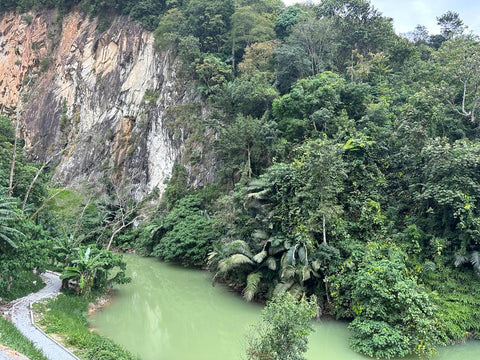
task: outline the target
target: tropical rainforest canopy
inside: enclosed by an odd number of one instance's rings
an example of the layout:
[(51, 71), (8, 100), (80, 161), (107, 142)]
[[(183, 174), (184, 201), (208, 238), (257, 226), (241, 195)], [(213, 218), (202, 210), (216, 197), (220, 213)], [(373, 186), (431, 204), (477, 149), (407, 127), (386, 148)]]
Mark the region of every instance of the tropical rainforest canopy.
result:
[[(178, 163), (155, 214), (135, 228), (132, 220), (142, 213), (142, 204), (131, 205), (111, 183), (109, 192), (96, 197), (47, 187), (48, 172), (36, 182), (23, 212), (15, 208), (15, 198), (22, 199), (37, 168), (18, 153), (13, 195), (7, 196), (11, 151), (14, 137), (7, 120), (2, 120), (0, 179), (3, 196), (0, 217), (0, 288), (13, 283), (20, 262), (23, 269), (62, 263), (71, 271), (64, 277), (95, 278), (96, 287), (105, 285), (105, 272), (90, 274), (79, 265), (95, 243), (97, 252), (112, 243), (119, 248), (133, 248), (146, 254), (187, 265), (209, 267), (216, 278), (241, 291), (247, 300), (264, 300), (288, 292), (297, 297), (315, 295), (322, 313), (351, 320), (352, 348), (368, 356), (389, 358), (415, 353), (420, 355), (431, 354), (436, 346), (480, 336), (480, 115), (480, 43), (453, 11), (437, 17), (442, 33), (432, 36), (421, 25), (405, 36), (395, 35), (391, 22), (364, 0), (324, 0), (318, 5), (284, 7), (278, 0), (118, 0), (114, 1), (92, 0), (1, 1), (0, 9), (22, 11), (56, 6), (60, 14), (77, 7), (93, 16), (100, 15), (104, 27), (115, 14), (129, 15), (155, 32), (157, 50), (172, 50), (182, 65), (181, 76), (194, 81), (211, 111), (208, 120), (189, 125), (201, 135), (207, 126), (219, 134), (213, 146), (221, 161), (217, 182), (199, 190), (188, 187), (186, 169)], [(110, 257), (103, 260), (102, 269), (121, 263)], [(118, 227), (120, 217), (126, 226)]]

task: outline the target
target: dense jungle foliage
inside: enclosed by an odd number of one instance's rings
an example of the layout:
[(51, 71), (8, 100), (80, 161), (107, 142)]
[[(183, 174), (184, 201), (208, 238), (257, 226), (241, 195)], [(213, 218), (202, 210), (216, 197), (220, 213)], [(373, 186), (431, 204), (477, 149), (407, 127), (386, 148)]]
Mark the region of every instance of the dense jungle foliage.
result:
[(66, 189), (53, 187), (49, 182), (48, 166), (28, 161), (23, 149), (23, 140), (15, 138), (10, 119), (0, 116), (0, 281), (0, 300), (11, 300), (43, 287), (41, 279), (33, 274), (32, 270), (42, 271), (48, 268), (63, 272), (61, 278), (75, 280), (75, 291), (81, 294), (87, 294), (94, 290), (103, 290), (114, 283), (124, 283), (130, 281), (125, 275), (125, 265), (121, 255), (103, 249), (112, 231), (109, 227), (109, 222), (115, 218), (115, 206), (113, 202), (97, 199), (96, 203), (90, 200), (84, 201), (82, 194)]
[[(77, 7), (91, 14), (128, 14), (155, 31), (157, 49), (173, 51), (182, 64), (182, 77), (195, 80), (204, 100), (211, 108), (210, 118), (198, 125), (199, 130), (214, 129), (219, 135), (213, 145), (221, 161), (218, 182), (200, 190), (187, 187), (188, 172), (178, 163), (157, 210), (132, 203), (126, 187), (106, 182), (107, 194), (78, 193), (64, 190), (48, 190), (42, 181), (31, 196), (30, 215), (17, 211), (12, 199), (3, 197), (3, 229), (16, 229), (29, 239), (2, 229), (0, 256), (15, 258), (10, 269), (14, 269), (17, 253), (39, 268), (47, 265), (44, 243), (75, 250), (74, 259), (84, 259), (90, 243), (99, 248), (135, 248), (145, 254), (190, 265), (210, 267), (216, 281), (222, 281), (241, 291), (247, 300), (264, 300), (287, 292), (296, 297), (316, 295), (320, 312), (351, 320), (352, 348), (371, 357), (391, 358), (411, 354), (430, 355), (437, 346), (480, 336), (480, 154), (478, 108), (480, 100), (480, 43), (453, 11), (437, 17), (442, 33), (431, 36), (423, 25), (402, 37), (395, 34), (391, 22), (364, 0), (326, 0), (317, 5), (284, 7), (278, 0), (78, 1), (46, 1), (10, 0), (0, 6), (20, 11), (47, 6), (63, 10)], [(6, 190), (11, 138), (3, 139), (2, 178)], [(17, 198), (32, 177), (17, 175)], [(72, 268), (71, 251), (55, 259)], [(146, 219), (139, 227), (132, 226), (141, 218)], [(14, 281), (0, 275), (2, 282)], [(24, 161), (25, 173), (30, 165)]]

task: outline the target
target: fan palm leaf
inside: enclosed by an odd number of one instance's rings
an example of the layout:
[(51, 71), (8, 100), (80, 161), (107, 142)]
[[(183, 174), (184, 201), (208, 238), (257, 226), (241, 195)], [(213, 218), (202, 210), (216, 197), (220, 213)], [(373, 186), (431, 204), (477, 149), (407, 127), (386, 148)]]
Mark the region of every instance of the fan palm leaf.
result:
[(226, 273), (240, 266), (245, 265), (254, 265), (254, 262), (248, 257), (243, 254), (235, 254), (227, 258), (221, 260), (218, 265), (218, 273)]

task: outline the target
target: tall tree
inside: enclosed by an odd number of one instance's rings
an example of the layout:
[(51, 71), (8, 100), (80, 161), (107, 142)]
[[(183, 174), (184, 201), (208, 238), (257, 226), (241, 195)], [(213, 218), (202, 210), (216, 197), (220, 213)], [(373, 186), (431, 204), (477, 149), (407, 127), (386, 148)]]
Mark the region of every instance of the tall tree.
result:
[(445, 97), (447, 102), (451, 105), (453, 110), (460, 115), (468, 119), (474, 124), (476, 121), (476, 113), (480, 104), (480, 45), (477, 40), (470, 38), (464, 39), (460, 38), (456, 38), (452, 40), (444, 42), (439, 50), (433, 57), (438, 66), (438, 72), (440, 79), (443, 80), (440, 91)]
[(458, 13), (453, 11), (447, 11), (446, 13), (437, 18), (437, 23), (440, 27), (441, 31), (441, 35), (446, 39), (449, 40), (462, 34), (464, 30), (464, 24), (460, 17)]

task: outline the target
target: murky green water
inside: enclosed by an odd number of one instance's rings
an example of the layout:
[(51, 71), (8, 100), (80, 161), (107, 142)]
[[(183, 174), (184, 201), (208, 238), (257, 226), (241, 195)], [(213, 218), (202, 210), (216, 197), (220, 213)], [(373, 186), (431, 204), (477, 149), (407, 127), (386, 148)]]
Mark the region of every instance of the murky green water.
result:
[[(118, 294), (110, 306), (96, 315), (92, 325), (102, 333), (141, 357), (142, 360), (206, 360), (241, 359), (244, 352), (245, 337), (250, 325), (258, 322), (261, 307), (244, 301), (238, 296), (219, 285), (212, 287), (210, 279), (210, 274), (162, 263), (155, 260), (136, 256), (126, 256), (132, 282), (119, 288)], [(345, 324), (333, 321), (315, 322), (315, 332), (310, 336), (308, 359), (350, 360), (365, 359), (348, 348), (348, 331)], [(468, 342), (467, 344), (442, 349), (434, 360), (480, 360), (480, 342)]]

